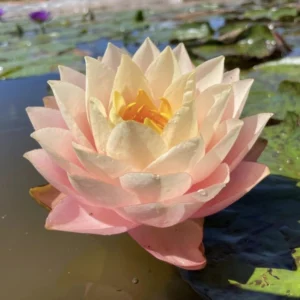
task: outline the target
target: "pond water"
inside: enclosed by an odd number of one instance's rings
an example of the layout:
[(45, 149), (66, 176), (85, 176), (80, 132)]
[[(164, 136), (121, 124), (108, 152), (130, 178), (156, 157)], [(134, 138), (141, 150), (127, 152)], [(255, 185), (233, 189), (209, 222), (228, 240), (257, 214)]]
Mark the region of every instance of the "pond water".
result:
[[(228, 57), (226, 68), (242, 67), (242, 76), (256, 79), (245, 110), (246, 115), (267, 111), (274, 112), (275, 125), (267, 127), (262, 135), (270, 141), (261, 161), (269, 165), (273, 173), (300, 180), (300, 138), (300, 104), (299, 57), (300, 53), (299, 6), (296, 1), (269, 1), (263, 5), (258, 1), (239, 6), (217, 4), (196, 4), (164, 10), (145, 10), (142, 14), (142, 19), (138, 19), (136, 11), (105, 13), (95, 10), (95, 16), (81, 14), (57, 17), (46, 25), (46, 34), (41, 34), (38, 25), (23, 19), (0, 23), (0, 78), (6, 80), (0, 81), (0, 164), (1, 168), (0, 177), (2, 196), (0, 203), (0, 255), (1, 259), (0, 278), (0, 295), (3, 299), (22, 300), (58, 300), (97, 299), (178, 300), (209, 299), (208, 294), (215, 300), (222, 299), (223, 289), (216, 289), (217, 293), (206, 293), (209, 289), (214, 290), (210, 281), (199, 287), (197, 273), (182, 274), (195, 287), (196, 293), (181, 278), (178, 270), (153, 258), (126, 235), (105, 237), (46, 231), (43, 227), (47, 212), (33, 201), (27, 193), (30, 187), (46, 183), (22, 156), (26, 151), (39, 147), (30, 137), (32, 128), (25, 113), (26, 106), (42, 106), (42, 98), (48, 93), (47, 80), (59, 78), (56, 72), (57, 64), (68, 65), (83, 71), (83, 55), (102, 56), (109, 41), (126, 48), (130, 53), (134, 52), (146, 36), (150, 36), (161, 48), (184, 41), (196, 64), (214, 56), (224, 54)], [(215, 235), (224, 244), (233, 247), (234, 243), (229, 237), (232, 233), (225, 232), (223, 236)], [(287, 184), (275, 181), (275, 185), (291, 190), (295, 182)], [(288, 212), (279, 205), (271, 222), (282, 217), (275, 214), (279, 211)], [(288, 266), (284, 266), (290, 271), (292, 256), (287, 252)], [(243, 277), (240, 281), (241, 288), (250, 289)], [(215, 273), (208, 269), (198, 278), (207, 274), (215, 278)], [(224, 278), (219, 277), (215, 285), (224, 285)], [(228, 214), (240, 215), (234, 208)], [(214, 218), (208, 231), (214, 231)], [(275, 293), (286, 296), (286, 290)], [(249, 229), (254, 224), (242, 223)], [(208, 245), (214, 245), (215, 241), (208, 240)], [(266, 245), (266, 253), (273, 254)], [(296, 249), (300, 245), (294, 244), (291, 248)], [(281, 257), (280, 251), (273, 257)], [(231, 278), (224, 277), (227, 284)], [(296, 275), (288, 273), (295, 280)], [(296, 215), (292, 222), (296, 223)]]

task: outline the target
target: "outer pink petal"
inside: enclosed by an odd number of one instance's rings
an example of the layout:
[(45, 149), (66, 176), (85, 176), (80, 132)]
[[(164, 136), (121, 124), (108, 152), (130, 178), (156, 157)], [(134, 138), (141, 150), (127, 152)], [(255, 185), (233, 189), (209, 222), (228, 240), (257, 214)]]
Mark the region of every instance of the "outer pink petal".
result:
[(250, 162), (242, 162), (231, 174), (230, 182), (214, 199), (206, 203), (192, 218), (201, 218), (218, 212), (227, 207), (242, 197), (254, 187), (263, 179), (270, 173), (268, 167), (264, 165), (256, 163)]
[(187, 221), (176, 225), (172, 227), (162, 229), (145, 226), (142, 226), (129, 231), (130, 236), (134, 239), (146, 250), (151, 254), (158, 259), (174, 265), (184, 269), (193, 270), (205, 268), (206, 260), (204, 256), (202, 244), (203, 232), (203, 222), (196, 223), (196, 222), (189, 220)]
[(264, 128), (269, 119), (271, 118), (272, 114), (268, 113), (263, 113), (243, 119), (244, 124), (234, 145), (225, 159), (224, 162), (228, 164), (232, 170), (238, 165), (253, 146), (256, 141)]
[(59, 65), (60, 80), (62, 81), (71, 83), (85, 90), (86, 80), (86, 76), (83, 74), (71, 68), (64, 66)]
[(94, 143), (93, 138), (87, 118), (87, 115), (85, 101), (85, 91), (77, 86), (67, 82), (57, 81), (50, 81), (48, 82), (51, 87), (54, 94), (61, 113), (68, 127), (72, 133), (75, 139), (81, 144), (89, 148), (93, 149)]
[(67, 196), (59, 202), (50, 213), (46, 221), (46, 227), (47, 229), (72, 232), (105, 235), (117, 234), (128, 231), (130, 229), (136, 227), (136, 225), (124, 219), (114, 212), (114, 211), (106, 209), (83, 205), (77, 202), (77, 199), (71, 196)]
[(28, 107), (26, 110), (32, 124), (35, 130), (37, 130), (48, 127), (60, 128), (67, 129), (65, 122), (62, 117), (60, 111), (54, 109), (43, 107)]
[(24, 157), (29, 160), (41, 175), (52, 185), (61, 192), (65, 194), (76, 194), (70, 183), (67, 176), (66, 172), (55, 164), (46, 152), (46, 151), (42, 149), (38, 149), (25, 153)]
[(71, 133), (67, 130), (58, 128), (43, 128), (31, 134), (31, 135), (42, 147), (51, 157), (57, 164), (68, 172), (74, 171), (80, 172), (81, 164), (78, 159), (72, 145), (73, 138)]
[(266, 147), (268, 143), (268, 141), (267, 140), (262, 138), (258, 138), (254, 145), (244, 158), (243, 160), (246, 161), (256, 162)]
[(54, 96), (47, 96), (43, 98), (43, 102), (45, 107), (59, 110), (59, 108), (57, 104), (56, 100)]

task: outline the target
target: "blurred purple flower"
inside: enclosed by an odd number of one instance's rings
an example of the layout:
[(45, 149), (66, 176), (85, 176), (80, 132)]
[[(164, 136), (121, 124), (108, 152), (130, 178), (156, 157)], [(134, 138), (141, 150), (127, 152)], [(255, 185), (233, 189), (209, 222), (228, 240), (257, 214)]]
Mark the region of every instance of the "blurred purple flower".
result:
[(29, 15), (31, 19), (32, 20), (38, 23), (43, 23), (48, 20), (49, 20), (50, 16), (51, 16), (50, 12), (43, 10), (39, 10), (41, 11), (36, 11), (29, 14)]
[(4, 9), (0, 8), (0, 19), (5, 13)]

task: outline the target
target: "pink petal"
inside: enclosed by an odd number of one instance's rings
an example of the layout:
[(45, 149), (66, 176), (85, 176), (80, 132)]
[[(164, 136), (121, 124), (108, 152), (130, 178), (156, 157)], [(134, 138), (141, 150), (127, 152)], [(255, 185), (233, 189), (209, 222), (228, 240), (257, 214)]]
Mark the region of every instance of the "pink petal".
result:
[(142, 45), (139, 48), (135, 53), (133, 57), (133, 61), (140, 67), (141, 71), (145, 73), (150, 64), (154, 61), (153, 60), (157, 58), (160, 53), (160, 52), (153, 42), (152, 42), (150, 38), (146, 38)]
[(71, 196), (67, 196), (59, 202), (50, 213), (46, 221), (46, 229), (72, 232), (104, 235), (109, 235), (122, 233), (137, 226), (136, 225), (124, 219), (111, 210), (89, 206), (78, 203), (76, 199)]
[(64, 82), (68, 82), (77, 86), (85, 90), (86, 80), (86, 79), (85, 75), (71, 68), (64, 66), (60, 66), (62, 65), (58, 66), (60, 75), (60, 80)]
[[(144, 204), (127, 206), (119, 208), (116, 211), (125, 218), (135, 223), (164, 228), (172, 226), (184, 221), (193, 215), (206, 202), (214, 198), (224, 187), (229, 180), (229, 168), (224, 164), (219, 166), (207, 181), (200, 185), (200, 184), (190, 193), (162, 202)], [(204, 185), (209, 183), (209, 186)]]
[(227, 107), (226, 107), (222, 120), (225, 120), (233, 118), (239, 118), (241, 114), (245, 104), (251, 87), (253, 83), (253, 79), (248, 79), (244, 80), (238, 81), (232, 84), (232, 92), (230, 95)]
[(46, 151), (42, 149), (38, 149), (25, 153), (24, 157), (29, 160), (41, 175), (52, 185), (61, 192), (65, 194), (76, 194), (70, 183), (67, 176), (66, 172), (55, 164), (46, 152)]
[(27, 107), (26, 111), (35, 130), (38, 130), (43, 128), (50, 127), (60, 128), (67, 129), (67, 127), (64, 120), (61, 115), (60, 111), (54, 109), (43, 107)]
[(81, 144), (89, 148), (93, 149), (94, 144), (92, 135), (87, 118), (86, 106), (85, 103), (85, 91), (76, 86), (72, 84), (67, 82), (55, 81), (49, 81), (49, 85), (51, 86), (61, 113), (68, 127), (72, 133), (75, 139)]
[(211, 143), (211, 147), (208, 147), (208, 151), (204, 157), (200, 160), (190, 172), (194, 183), (200, 182), (206, 178), (220, 165), (227, 155), (234, 144), (238, 136), (243, 124), (244, 123), (240, 120), (231, 119), (223, 122), (219, 126)]
[(230, 182), (215, 198), (208, 202), (202, 207), (199, 210), (192, 218), (201, 218), (218, 212), (224, 209), (242, 197), (254, 187), (263, 179), (270, 173), (268, 167), (264, 165), (256, 163), (250, 162), (241, 162), (239, 165), (231, 174)]
[(177, 60), (182, 74), (188, 73), (194, 70), (195, 68), (186, 49), (184, 44), (183, 43), (179, 43), (173, 50), (173, 52)]
[(119, 178), (121, 185), (125, 190), (129, 191), (134, 194), (139, 198), (141, 203), (148, 203), (159, 202), (178, 197), (182, 195), (190, 189), (191, 183), (191, 177), (186, 173), (179, 173), (164, 175), (156, 175), (149, 173), (128, 173)]
[(73, 171), (80, 172), (81, 165), (72, 146), (73, 137), (70, 131), (64, 129), (56, 128), (45, 128), (34, 132), (31, 135), (51, 157), (59, 166), (69, 172)]
[(138, 204), (139, 202), (135, 195), (126, 191), (119, 186), (110, 184), (87, 176), (73, 175), (69, 175), (69, 179), (72, 185), (79, 194), (82, 195), (85, 204), (99, 207), (112, 208), (120, 207), (130, 205)]
[(268, 143), (268, 141), (267, 140), (262, 138), (258, 138), (254, 145), (251, 149), (246, 155), (243, 160), (246, 161), (256, 162), (266, 147)]
[(58, 110), (59, 108), (57, 104), (56, 100), (54, 96), (47, 96), (43, 98), (43, 102), (45, 107), (49, 108), (56, 109)]
[(264, 128), (269, 119), (271, 118), (272, 114), (268, 113), (263, 113), (243, 119), (244, 123), (243, 127), (239, 134), (239, 136), (234, 145), (227, 156), (224, 161), (229, 165), (231, 170), (232, 170), (238, 165), (253, 146), (256, 141)]
[(189, 270), (203, 269), (206, 264), (206, 260), (204, 256), (202, 244), (203, 232), (203, 222), (197, 223), (191, 220), (176, 225), (172, 227), (162, 229), (160, 228), (155, 228), (147, 226), (142, 226), (129, 231), (130, 236), (134, 239), (146, 250), (151, 254), (158, 259), (181, 268)]
[(223, 76), (223, 80), (222, 83), (225, 84), (231, 84), (235, 82), (239, 81), (240, 75), (240, 70), (241, 69), (237, 68), (230, 71), (226, 72), (225, 72)]

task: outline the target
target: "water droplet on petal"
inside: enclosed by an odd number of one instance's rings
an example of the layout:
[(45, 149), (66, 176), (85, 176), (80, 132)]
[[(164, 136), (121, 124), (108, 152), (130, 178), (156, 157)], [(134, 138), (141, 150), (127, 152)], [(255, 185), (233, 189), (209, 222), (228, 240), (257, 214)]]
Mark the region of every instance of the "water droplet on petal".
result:
[(153, 179), (158, 180), (160, 179), (160, 176), (157, 174), (153, 174)]
[(199, 194), (202, 196), (207, 196), (208, 194), (206, 190), (199, 190)]

